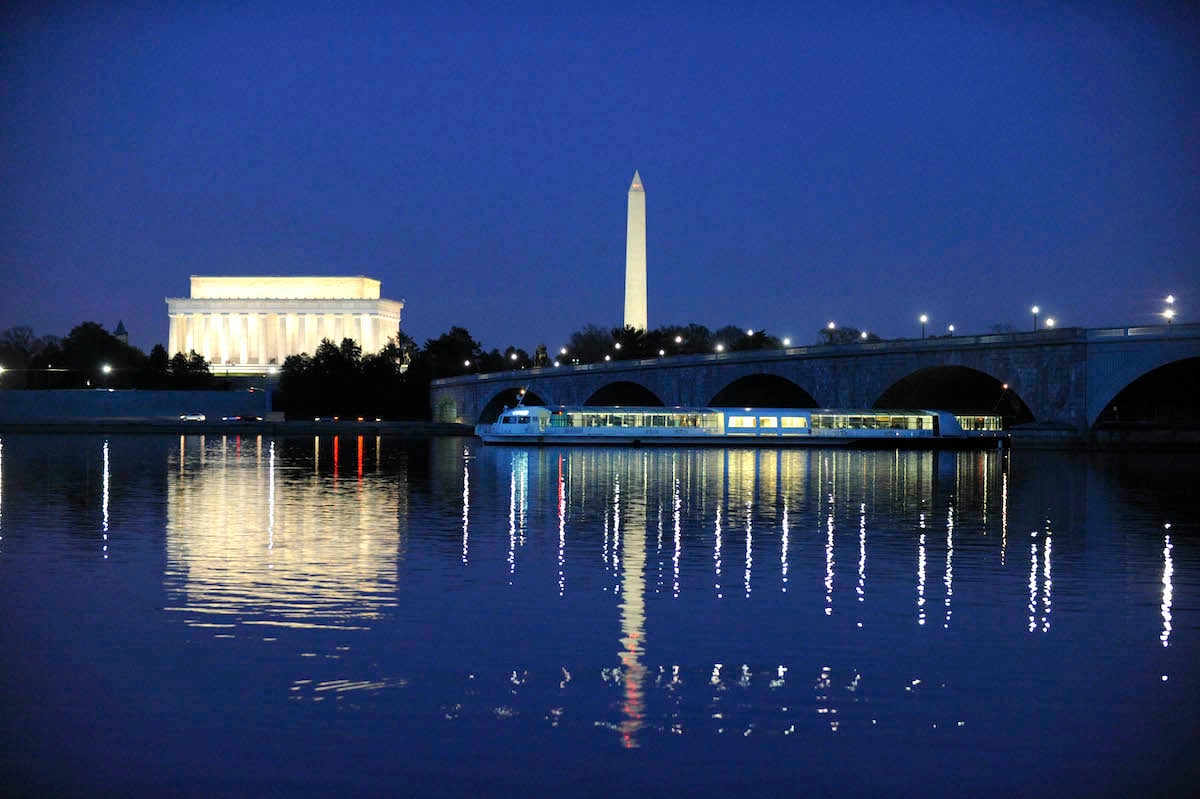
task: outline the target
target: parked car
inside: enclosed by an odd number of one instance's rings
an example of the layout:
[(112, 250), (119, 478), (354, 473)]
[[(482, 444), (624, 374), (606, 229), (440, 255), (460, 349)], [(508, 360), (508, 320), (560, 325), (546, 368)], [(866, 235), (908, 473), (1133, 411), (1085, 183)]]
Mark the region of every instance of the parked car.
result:
[(178, 418), (182, 421), (206, 421), (206, 415), (202, 413), (184, 413)]
[(257, 421), (262, 421), (263, 417), (255, 415), (240, 414), (242, 415), (226, 416), (222, 417), (222, 421), (248, 422)]

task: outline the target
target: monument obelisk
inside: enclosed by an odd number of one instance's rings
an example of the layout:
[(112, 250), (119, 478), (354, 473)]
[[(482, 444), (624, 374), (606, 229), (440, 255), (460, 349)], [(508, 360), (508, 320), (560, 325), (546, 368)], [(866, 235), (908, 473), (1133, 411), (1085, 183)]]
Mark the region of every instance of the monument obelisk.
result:
[(642, 330), (647, 330), (645, 191), (639, 174), (636, 170), (628, 194), (628, 210), (625, 284), (624, 326)]

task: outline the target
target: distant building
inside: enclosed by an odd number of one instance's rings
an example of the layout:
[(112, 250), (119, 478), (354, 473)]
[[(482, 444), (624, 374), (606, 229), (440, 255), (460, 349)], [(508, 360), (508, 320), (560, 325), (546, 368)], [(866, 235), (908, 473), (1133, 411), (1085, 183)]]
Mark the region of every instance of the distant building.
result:
[(119, 320), (118, 324), (113, 333), (113, 336), (124, 344), (128, 344), (128, 333), (123, 323), (123, 320)]
[(380, 298), (380, 281), (366, 277), (227, 277), (191, 276), (189, 298), (166, 298), (169, 318), (169, 353), (196, 351), (210, 363), (214, 372), (253, 374), (267, 372), (291, 355), (314, 352), (323, 338), (339, 344), (344, 337), (354, 339), (366, 354), (378, 351), (399, 332), (403, 302)]

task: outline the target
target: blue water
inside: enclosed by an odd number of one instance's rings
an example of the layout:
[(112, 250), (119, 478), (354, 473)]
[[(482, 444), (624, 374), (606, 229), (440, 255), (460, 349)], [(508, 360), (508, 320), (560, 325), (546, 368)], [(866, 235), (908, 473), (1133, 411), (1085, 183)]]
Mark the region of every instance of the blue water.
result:
[(1194, 751), (1200, 695), (1200, 547), (1195, 497), (1200, 461), (1196, 455), (796, 450), (508, 449), (457, 439), (2, 435), (0, 439), (0, 783), (6, 796), (603, 796), (626, 790), (641, 796), (1125, 796), (1156, 789), (1186, 792), (1200, 774)]

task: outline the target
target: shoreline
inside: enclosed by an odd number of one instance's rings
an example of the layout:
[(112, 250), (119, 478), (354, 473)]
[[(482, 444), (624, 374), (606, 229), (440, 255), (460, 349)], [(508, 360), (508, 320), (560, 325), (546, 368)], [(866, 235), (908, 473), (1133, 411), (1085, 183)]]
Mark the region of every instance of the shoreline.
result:
[[(412, 438), (431, 437), (475, 437), (474, 425), (416, 420), (374, 421), (341, 420), (333, 421), (288, 420), (282, 421), (224, 422), (220, 421), (186, 422), (175, 419), (113, 418), (109, 419), (71, 419), (16, 421), (0, 421), (0, 434), (165, 434), (198, 435), (262, 434), (279, 436), (321, 434), (354, 435), (383, 435)], [(1085, 438), (1064, 430), (1014, 430), (1009, 447), (1019, 451), (1050, 450), (1101, 451), (1153, 450), (1158, 451), (1200, 451), (1200, 430), (1125, 429), (1100, 430)]]
[(474, 435), (474, 427), (464, 424), (408, 420), (386, 421), (309, 421), (305, 420), (275, 421), (270, 420), (233, 422), (214, 421), (188, 422), (172, 419), (59, 419), (61, 420), (0, 421), (0, 433), (49, 434), (91, 433), (204, 435), (209, 434), (260, 434), (285, 435), (319, 433), (387, 435), (405, 437), (459, 436)]

